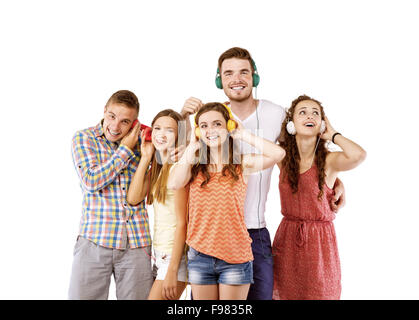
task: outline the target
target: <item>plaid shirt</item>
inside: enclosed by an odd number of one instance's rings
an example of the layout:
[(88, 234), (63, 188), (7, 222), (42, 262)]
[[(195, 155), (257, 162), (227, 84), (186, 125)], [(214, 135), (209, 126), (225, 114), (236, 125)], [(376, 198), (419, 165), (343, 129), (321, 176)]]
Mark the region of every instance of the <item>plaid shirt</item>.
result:
[(151, 245), (148, 216), (144, 201), (135, 206), (129, 205), (126, 200), (126, 195), (131, 179), (135, 173), (140, 159), (140, 142), (136, 146), (134, 152), (125, 146), (110, 142), (105, 138), (102, 125), (100, 122), (97, 126), (76, 132), (72, 142), (72, 151), (73, 161), (79, 177), (83, 195), (83, 202), (82, 217), (80, 223), (79, 235), (103, 247), (119, 249), (125, 249), (123, 235), (124, 228), (126, 228), (130, 248), (142, 247)]

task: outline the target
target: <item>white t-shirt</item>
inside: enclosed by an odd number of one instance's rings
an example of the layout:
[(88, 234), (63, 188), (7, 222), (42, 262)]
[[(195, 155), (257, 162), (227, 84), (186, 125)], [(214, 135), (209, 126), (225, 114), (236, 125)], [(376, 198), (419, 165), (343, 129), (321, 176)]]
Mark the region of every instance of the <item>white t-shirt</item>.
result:
[[(245, 222), (248, 229), (258, 229), (266, 227), (265, 216), (265, 205), (270, 186), (270, 183), (273, 167), (253, 174), (249, 176), (247, 192), (245, 201), (244, 212)], [(247, 118), (242, 121), (232, 112), (235, 120), (241, 122), (245, 128), (249, 130), (254, 134), (262, 137), (273, 142), (276, 142), (280, 134), (282, 123), (285, 118), (285, 108), (266, 100), (259, 100), (256, 111)], [(257, 149), (244, 142), (240, 141), (240, 149), (243, 154), (254, 153), (260, 153)]]

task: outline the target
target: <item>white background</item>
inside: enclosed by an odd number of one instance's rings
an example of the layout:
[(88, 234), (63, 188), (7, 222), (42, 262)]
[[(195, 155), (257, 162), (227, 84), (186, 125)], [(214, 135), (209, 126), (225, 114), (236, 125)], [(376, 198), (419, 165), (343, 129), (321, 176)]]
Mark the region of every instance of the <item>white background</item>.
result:
[[(416, 1), (185, 1), (5, 1), (0, 3), (0, 41), (1, 169), (0, 272), (1, 276), (0, 299), (66, 299), (71, 270), (73, 247), (76, 239), (81, 211), (81, 193), (71, 159), (70, 144), (75, 131), (97, 124), (101, 120), (104, 105), (111, 94), (121, 88), (136, 92), (141, 104), (140, 119), (148, 124), (159, 110), (170, 107), (180, 111), (185, 99), (193, 95), (205, 101), (224, 101), (223, 92), (215, 88), (214, 79), (218, 56), (229, 47), (242, 46), (252, 53), (261, 77), (258, 96), (286, 107), (299, 95), (305, 93), (321, 101), (332, 124), (337, 130), (360, 144), (368, 153), (366, 161), (354, 170), (340, 175), (346, 187), (347, 205), (339, 213), (335, 221), (342, 266), (342, 299), (419, 299), (419, 282), (417, 185), (418, 175), (416, 150), (417, 146), (419, 49)], [(274, 168), (266, 215), (272, 239), (281, 218), (278, 188), (278, 170)], [(112, 286), (110, 298), (116, 297)], [(154, 213), (149, 209), (151, 221)]]

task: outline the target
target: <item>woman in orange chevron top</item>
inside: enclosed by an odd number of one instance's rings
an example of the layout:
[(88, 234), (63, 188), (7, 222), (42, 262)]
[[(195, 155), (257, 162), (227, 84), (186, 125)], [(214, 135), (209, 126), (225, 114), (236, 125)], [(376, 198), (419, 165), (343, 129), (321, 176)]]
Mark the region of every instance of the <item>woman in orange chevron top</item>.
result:
[[(189, 217), (186, 243), (189, 245), (188, 260), (188, 279), (191, 284), (194, 300), (225, 300), (246, 299), (249, 287), (253, 280), (251, 240), (244, 221), (244, 203), (248, 177), (251, 173), (271, 167), (283, 159), (285, 152), (279, 145), (253, 135), (234, 122), (230, 109), (226, 106), (216, 102), (204, 104), (195, 117), (195, 129), (192, 133), (191, 141), (179, 162), (175, 164), (168, 180), (168, 188), (177, 189), (189, 185)], [(241, 155), (235, 142), (237, 138), (253, 146), (262, 153)]]

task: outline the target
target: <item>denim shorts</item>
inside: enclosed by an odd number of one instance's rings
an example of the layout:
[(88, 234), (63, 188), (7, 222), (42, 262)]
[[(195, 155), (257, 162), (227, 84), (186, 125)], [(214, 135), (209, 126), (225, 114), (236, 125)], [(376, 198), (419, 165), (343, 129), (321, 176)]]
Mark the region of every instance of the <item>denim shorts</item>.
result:
[(188, 253), (188, 277), (189, 283), (199, 285), (225, 284), (228, 285), (240, 285), (253, 283), (253, 265), (252, 261), (236, 264), (231, 264), (217, 258), (201, 253), (190, 247)]

